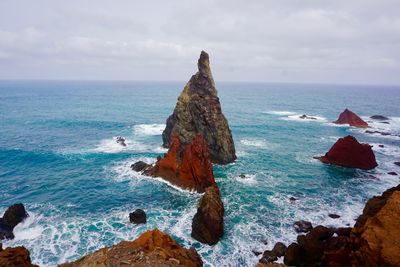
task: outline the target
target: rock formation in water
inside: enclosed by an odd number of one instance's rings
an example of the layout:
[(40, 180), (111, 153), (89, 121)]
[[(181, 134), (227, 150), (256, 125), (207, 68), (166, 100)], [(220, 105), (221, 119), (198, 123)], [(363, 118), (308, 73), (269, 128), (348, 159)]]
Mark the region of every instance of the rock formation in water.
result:
[(372, 119), (381, 121), (385, 121), (389, 120), (389, 118), (382, 115), (374, 115), (370, 117)]
[(234, 144), (229, 126), (227, 121), (221, 110), (221, 107), (211, 72), (208, 54), (202, 50), (198, 63), (198, 72), (193, 75), (182, 91), (173, 113), (166, 121), (166, 127), (162, 135), (164, 147), (168, 148), (172, 145), (173, 141), (172, 135), (175, 134), (182, 143), (189, 143), (197, 134), (201, 134), (207, 142), (210, 148), (211, 162), (219, 164), (225, 164), (233, 162), (236, 158)]
[(5, 212), (2, 218), (0, 218), (0, 240), (5, 239), (13, 239), (14, 237), (13, 230), (17, 224), (18, 225), (21, 222), (26, 218), (28, 217), (28, 213), (26, 212), (25, 208), (22, 204), (18, 203), (20, 204), (15, 204), (9, 207)]
[(115, 245), (101, 249), (93, 253), (91, 253), (74, 262), (60, 265), (60, 267), (119, 267), (121, 266), (132, 267), (163, 266), (170, 267), (174, 266), (189, 267), (199, 267), (204, 265), (200, 257), (194, 248), (188, 249), (183, 248), (174, 240), (168, 235), (156, 229), (144, 233), (135, 240), (133, 241), (123, 241)]
[(369, 144), (360, 144), (357, 139), (352, 136), (348, 136), (339, 139), (324, 156), (320, 157), (314, 157), (325, 163), (332, 164), (347, 167), (355, 168), (366, 169), (366, 170), (375, 168), (378, 165), (376, 161), (375, 156)]
[(160, 177), (184, 189), (193, 190), (201, 193), (205, 191), (206, 188), (215, 184), (215, 183), (212, 165), (210, 158), (209, 146), (201, 134), (196, 134), (190, 143), (182, 143), (177, 135), (173, 134), (172, 137), (172, 142), (167, 154), (162, 158), (159, 159), (153, 166), (142, 162), (138, 162), (132, 165), (132, 169), (142, 171), (143, 174), (154, 177)]
[(306, 235), (299, 235), (296, 242), (291, 244), (287, 249), (284, 258), (284, 262), (289, 266), (320, 266), (335, 267), (339, 266), (343, 267), (360, 266), (387, 266), (389, 267), (400, 266), (400, 243), (398, 238), (400, 234), (400, 185), (386, 191), (380, 196), (371, 198), (367, 203), (362, 214), (357, 220), (354, 227), (338, 228), (329, 228), (322, 226), (318, 226), (313, 229)]
[(351, 126), (362, 128), (366, 128), (369, 127), (367, 123), (358, 116), (358, 115), (346, 108), (340, 115), (338, 119), (333, 123), (340, 124), (347, 124)]
[(0, 266), (5, 267), (40, 267), (37, 265), (35, 265), (31, 263), (30, 254), (28, 250), (24, 247), (16, 247), (12, 248), (10, 247), (3, 250), (0, 243)]
[(220, 190), (216, 184), (207, 188), (205, 192), (200, 201), (199, 206), (195, 215), (192, 222), (192, 231), (191, 236), (200, 242), (212, 245), (216, 244), (223, 235), (224, 231), (224, 222), (223, 218), (224, 214), (224, 207), (221, 198)]

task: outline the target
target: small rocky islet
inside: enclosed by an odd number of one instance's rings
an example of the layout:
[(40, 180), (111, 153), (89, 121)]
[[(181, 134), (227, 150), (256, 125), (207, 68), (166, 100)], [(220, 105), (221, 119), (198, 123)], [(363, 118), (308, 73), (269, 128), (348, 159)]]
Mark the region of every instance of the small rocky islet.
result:
[[(224, 235), (224, 213), (223, 196), (214, 178), (213, 164), (228, 164), (236, 161), (236, 153), (230, 128), (221, 108), (211, 71), (208, 53), (202, 51), (198, 63), (198, 71), (184, 87), (172, 115), (168, 117), (165, 129), (162, 134), (163, 144), (169, 151), (162, 157), (158, 157), (154, 164), (148, 164), (142, 161), (132, 164), (131, 170), (152, 177), (159, 177), (174, 185), (186, 190), (202, 193), (192, 223), (191, 236), (199, 242), (215, 246)], [(345, 226), (337, 228), (326, 227), (321, 225), (313, 226), (311, 222), (301, 220), (293, 223), (293, 230), (299, 234), (296, 241), (290, 244), (279, 242), (274, 245), (272, 250), (262, 252), (254, 251), (255, 257), (260, 258), (257, 267), (280, 266), (400, 266), (400, 245), (397, 239), (399, 235), (400, 207), (400, 185), (385, 191), (382, 195), (371, 198), (353, 227)], [(166, 233), (153, 229), (142, 234), (134, 241), (123, 241), (115, 245), (98, 250), (72, 262), (59, 265), (63, 267), (112, 266), (203, 266), (203, 261), (195, 248), (185, 249)], [(314, 157), (324, 163), (343, 167), (370, 170), (378, 165), (371, 145), (359, 143), (354, 136), (347, 136), (339, 139), (324, 156)], [(22, 204), (15, 204), (8, 209), (0, 220), (0, 240), (14, 238), (12, 229), (29, 215)], [(23, 247), (3, 248), (0, 242), (0, 266), (19, 266), (37, 267), (31, 262), (29, 251)], [(361, 128), (371, 127), (355, 113), (346, 108), (334, 123)], [(144, 210), (138, 209), (129, 214), (129, 221), (134, 224), (145, 224), (148, 220)], [(389, 118), (375, 114), (371, 119), (386, 122)], [(116, 142), (122, 146), (126, 146), (125, 139), (117, 136)], [(301, 119), (315, 120), (313, 116), (301, 115)], [(337, 219), (340, 215), (329, 213), (328, 218)], [(299, 199), (290, 196), (290, 202), (293, 203)], [(276, 263), (280, 257), (282, 262)], [(393, 163), (400, 166), (398, 162)]]

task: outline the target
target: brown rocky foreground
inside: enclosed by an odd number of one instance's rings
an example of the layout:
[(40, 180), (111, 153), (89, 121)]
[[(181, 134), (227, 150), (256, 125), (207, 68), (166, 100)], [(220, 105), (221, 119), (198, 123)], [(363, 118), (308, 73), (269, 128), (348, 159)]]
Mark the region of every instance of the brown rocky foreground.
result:
[(203, 266), (203, 262), (194, 248), (188, 249), (183, 248), (174, 240), (168, 235), (156, 229), (146, 232), (133, 241), (123, 241), (113, 246), (104, 248), (87, 255), (76, 261), (71, 263), (61, 264), (60, 267), (138, 267), (161, 266), (171, 267), (176, 266), (194, 267)]

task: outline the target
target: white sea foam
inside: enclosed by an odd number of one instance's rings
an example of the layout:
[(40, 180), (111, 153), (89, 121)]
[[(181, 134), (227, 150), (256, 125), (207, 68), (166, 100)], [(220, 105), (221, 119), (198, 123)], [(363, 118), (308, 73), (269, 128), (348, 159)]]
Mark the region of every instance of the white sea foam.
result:
[(238, 157), (241, 158), (239, 157), (244, 157), (249, 155), (250, 154), (244, 151), (240, 151), (242, 150), (236, 152), (237, 157)]
[[(389, 156), (400, 156), (400, 147), (391, 145), (375, 143), (371, 143), (369, 144), (373, 146), (373, 149), (375, 152), (383, 154)], [(382, 145), (385, 147), (380, 147), (380, 145)]]
[(243, 145), (248, 146), (259, 147), (263, 148), (267, 146), (267, 143), (265, 139), (241, 139), (240, 142)]
[(19, 224), (14, 228), (13, 232), (15, 236), (14, 240), (29, 240), (34, 239), (38, 237), (42, 234), (44, 228), (40, 225), (35, 225), (35, 222), (41, 218), (35, 214), (36, 213), (30, 212), (30, 216), (27, 217), (23, 222)]
[(244, 174), (243, 173), (244, 177), (240, 177), (240, 175), (236, 175), (235, 177), (236, 181), (237, 181), (244, 184), (253, 185), (257, 183), (256, 175), (254, 174)]
[(327, 120), (325, 117), (316, 115), (306, 115), (309, 117), (315, 118), (313, 119), (308, 118), (304, 119), (300, 118), (300, 117), (305, 114), (294, 114), (283, 118), (281, 119), (286, 120), (300, 122), (327, 122)]
[(116, 137), (112, 137), (114, 138), (101, 140), (97, 146), (92, 151), (96, 152), (107, 153), (116, 153), (126, 151), (146, 151), (150, 148), (146, 145), (129, 139), (125, 139), (125, 142), (126, 146), (123, 146), (118, 143), (117, 142)]
[(139, 125), (134, 125), (133, 127), (135, 134), (148, 135), (161, 135), (166, 126), (165, 124), (137, 124)]
[(297, 114), (295, 112), (287, 111), (268, 111), (266, 112), (262, 112), (265, 113), (275, 115), (281, 116), (285, 116)]

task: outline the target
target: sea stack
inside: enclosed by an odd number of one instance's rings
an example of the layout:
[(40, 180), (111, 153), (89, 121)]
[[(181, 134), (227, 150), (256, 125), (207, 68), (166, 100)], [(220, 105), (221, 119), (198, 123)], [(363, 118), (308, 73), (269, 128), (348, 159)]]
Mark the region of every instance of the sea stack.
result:
[(207, 188), (203, 196), (200, 201), (199, 206), (195, 215), (192, 222), (192, 231), (191, 236), (200, 242), (212, 245), (216, 244), (223, 235), (224, 231), (224, 222), (223, 218), (224, 214), (224, 207), (221, 198), (220, 190), (216, 184)]
[(349, 135), (345, 137), (338, 140), (324, 156), (318, 157), (314, 157), (325, 163), (332, 164), (341, 166), (346, 167), (354, 168), (358, 168), (367, 170), (375, 168), (378, 165), (376, 161), (375, 156), (369, 144), (360, 144), (355, 137)]
[(196, 134), (201, 134), (205, 139), (210, 149), (211, 162), (218, 164), (227, 164), (232, 162), (236, 159), (234, 143), (230, 129), (227, 120), (221, 110), (220, 102), (218, 97), (210, 67), (209, 56), (206, 52), (202, 51), (198, 63), (198, 71), (189, 81), (185, 86), (179, 97), (175, 108), (172, 115), (167, 118), (166, 127), (162, 135), (164, 147), (169, 148), (173, 142), (173, 133), (177, 136), (181, 143), (190, 143)]
[(333, 123), (338, 124), (347, 124), (351, 126), (361, 128), (365, 128), (369, 127), (367, 123), (358, 116), (358, 115), (346, 108), (340, 115), (338, 119)]
[(133, 241), (123, 241), (113, 246), (104, 248), (89, 254), (74, 262), (58, 265), (61, 267), (77, 267), (100, 266), (154, 266), (170, 266), (193, 267), (199, 267), (204, 265), (200, 257), (194, 248), (186, 249), (182, 247), (168, 235), (156, 229), (146, 232)]
[(210, 155), (209, 146), (201, 134), (197, 134), (190, 143), (182, 143), (177, 135), (173, 133), (172, 138), (172, 142), (167, 154), (156, 162), (154, 166), (149, 166), (145, 167), (143, 173), (153, 177), (160, 177), (184, 189), (193, 190), (200, 193), (204, 192), (206, 188), (215, 184), (212, 164), (210, 160)]

